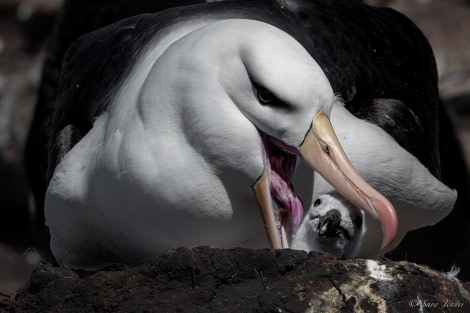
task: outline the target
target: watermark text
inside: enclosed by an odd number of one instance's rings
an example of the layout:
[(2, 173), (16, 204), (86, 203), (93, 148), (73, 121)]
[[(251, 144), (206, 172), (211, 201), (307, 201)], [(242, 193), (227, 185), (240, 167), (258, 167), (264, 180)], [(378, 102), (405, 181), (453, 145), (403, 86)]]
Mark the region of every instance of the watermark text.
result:
[(424, 308), (440, 308), (438, 309), (447, 308), (462, 308), (464, 305), (464, 303), (457, 301), (452, 301), (446, 300), (442, 302), (430, 301), (418, 297), (409, 301), (409, 306), (411, 307)]

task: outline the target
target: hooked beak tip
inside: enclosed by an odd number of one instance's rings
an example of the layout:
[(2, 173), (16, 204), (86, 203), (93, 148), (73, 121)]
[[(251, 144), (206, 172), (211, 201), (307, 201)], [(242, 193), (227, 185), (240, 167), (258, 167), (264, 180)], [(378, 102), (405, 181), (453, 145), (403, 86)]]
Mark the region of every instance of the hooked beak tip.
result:
[(374, 208), (377, 215), (377, 219), (381, 224), (383, 234), (383, 239), (380, 252), (386, 252), (390, 248), (396, 237), (398, 230), (398, 221), (397, 214), (393, 206), (386, 198), (382, 196), (382, 198), (374, 201)]

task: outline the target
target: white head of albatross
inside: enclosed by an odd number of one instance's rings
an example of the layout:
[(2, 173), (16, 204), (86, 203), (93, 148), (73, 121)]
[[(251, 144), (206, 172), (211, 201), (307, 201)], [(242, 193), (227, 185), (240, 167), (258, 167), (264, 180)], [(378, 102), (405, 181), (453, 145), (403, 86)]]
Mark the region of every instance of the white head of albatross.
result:
[(91, 130), (65, 156), (56, 167), (47, 191), (45, 208), (46, 222), (51, 232), (51, 249), (60, 263), (66, 267), (83, 268), (98, 267), (110, 262), (136, 262), (179, 246), (211, 245), (222, 247), (243, 246), (260, 247), (266, 244), (256, 206), (260, 209), (270, 246), (274, 248), (287, 247), (303, 216), (302, 201), (293, 193), (291, 180), (297, 155), (322, 175), (350, 201), (380, 221), (384, 232), (383, 246), (389, 245), (396, 233), (396, 216), (393, 206), (359, 176), (348, 161), (337, 140), (327, 116), (335, 99), (330, 84), (318, 65), (295, 39), (275, 27), (258, 21), (234, 20), (196, 22), (174, 26), (158, 35), (143, 49), (140, 57), (116, 92), (113, 100), (104, 114), (97, 117)]

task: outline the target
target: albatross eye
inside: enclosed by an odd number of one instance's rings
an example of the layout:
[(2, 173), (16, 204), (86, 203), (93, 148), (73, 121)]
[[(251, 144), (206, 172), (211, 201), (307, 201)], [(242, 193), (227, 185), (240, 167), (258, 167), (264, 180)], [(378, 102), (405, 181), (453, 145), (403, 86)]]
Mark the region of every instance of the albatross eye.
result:
[(257, 89), (257, 97), (261, 104), (268, 104), (274, 101), (275, 100), (275, 96), (268, 90), (264, 88), (260, 87), (258, 88)]

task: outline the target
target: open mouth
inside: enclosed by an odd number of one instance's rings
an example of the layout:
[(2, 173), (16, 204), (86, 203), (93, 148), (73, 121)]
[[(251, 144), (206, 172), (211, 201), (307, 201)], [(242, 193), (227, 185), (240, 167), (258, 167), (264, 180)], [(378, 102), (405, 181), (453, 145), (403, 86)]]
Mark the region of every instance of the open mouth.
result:
[(347, 228), (342, 225), (341, 214), (337, 209), (332, 209), (328, 211), (323, 215), (310, 216), (310, 220), (318, 219), (318, 223), (317, 228), (319, 236), (325, 236), (330, 238), (334, 238), (343, 237), (348, 240), (351, 240), (351, 235)]
[(295, 168), (297, 157), (293, 148), (286, 145), (270, 136), (260, 132), (261, 136), (264, 153), (263, 152), (264, 165), (267, 170), (273, 210), (275, 222), (281, 241), (282, 248), (288, 248), (298, 229), (302, 220), (304, 211), (302, 201), (300, 197), (294, 194), (294, 187), (292, 183), (292, 178)]
[(353, 204), (380, 222), (383, 234), (381, 251), (385, 251), (393, 243), (398, 230), (398, 220), (396, 212), (391, 202), (366, 182), (354, 168), (342, 148), (327, 115), (321, 111), (314, 116), (310, 128), (299, 147), (289, 146), (274, 138), (259, 132), (263, 148), (264, 171), (252, 185), (252, 189), (259, 207), (270, 247), (276, 249), (288, 247), (295, 235), (303, 216), (303, 209), (302, 200), (294, 194), (291, 178), (295, 166), (296, 156), (300, 156), (309, 167), (323, 177), (344, 197)]

